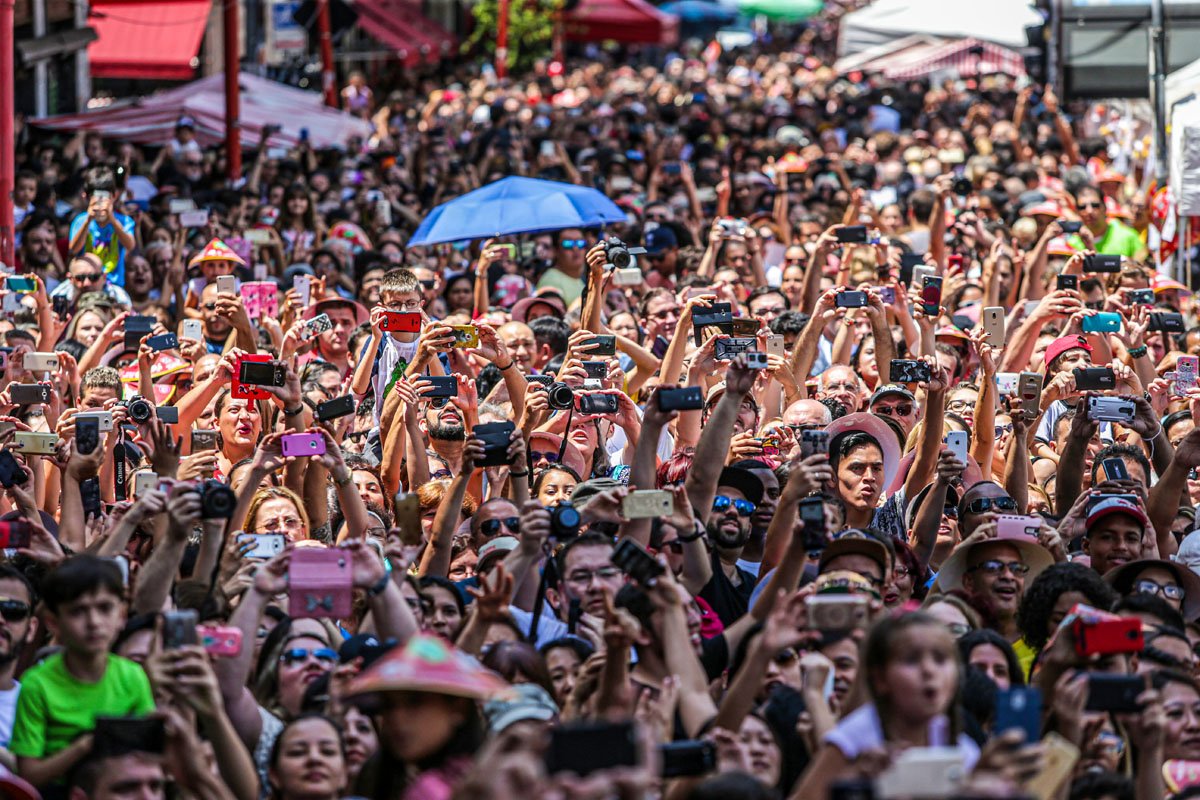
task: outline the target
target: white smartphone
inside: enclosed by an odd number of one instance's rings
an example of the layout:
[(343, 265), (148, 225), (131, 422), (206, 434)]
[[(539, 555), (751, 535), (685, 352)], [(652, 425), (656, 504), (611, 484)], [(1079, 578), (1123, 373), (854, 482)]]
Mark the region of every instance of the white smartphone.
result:
[(968, 440), (968, 434), (963, 431), (952, 431), (947, 433), (945, 443), (956, 458), (964, 464), (967, 464)]
[(934, 799), (955, 797), (966, 773), (961, 754), (956, 747), (919, 747), (908, 749), (899, 754), (893, 762), (876, 780), (876, 796), (881, 800), (914, 797)]
[(294, 287), (299, 295), (302, 307), (306, 307), (310, 304), (311, 298), (311, 286), (312, 276), (306, 275), (297, 275), (294, 280)]
[(114, 427), (114, 422), (112, 412), (108, 411), (91, 411), (75, 413), (74, 417), (76, 419), (85, 417), (98, 419), (99, 427), (99, 432), (111, 432)]
[(182, 337), (199, 341), (203, 341), (203, 323), (199, 320), (194, 319), (184, 320), (182, 327)]
[(237, 282), (235, 277), (231, 275), (225, 275), (223, 276), (218, 276), (216, 280), (218, 293), (222, 293), (237, 294)]

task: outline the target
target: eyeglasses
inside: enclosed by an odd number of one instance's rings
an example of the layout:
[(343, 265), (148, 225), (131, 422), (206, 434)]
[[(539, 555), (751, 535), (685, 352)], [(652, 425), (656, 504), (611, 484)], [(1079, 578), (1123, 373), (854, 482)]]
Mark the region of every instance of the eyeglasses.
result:
[(999, 424), (995, 425), (995, 436), (998, 438), (1003, 435), (1012, 433), (1014, 429), (1013, 425), (1010, 423), (1008, 424)]
[(975, 409), (977, 404), (975, 401), (959, 400), (954, 400), (947, 404), (947, 409), (952, 411), (973, 410)]
[(968, 503), (964, 510), (966, 513), (977, 514), (982, 514), (994, 509), (998, 511), (1014, 511), (1017, 507), (1016, 501), (1010, 497), (1004, 496), (991, 498), (978, 498)]
[(944, 508), (944, 515), (949, 518), (954, 519), (958, 519), (958, 511), (957, 506), (953, 505), (945, 505)]
[(1183, 587), (1176, 585), (1163, 585), (1149, 579), (1137, 580), (1134, 586), (1135, 592), (1150, 594), (1160, 594), (1168, 600), (1183, 600), (1185, 593)]
[(266, 520), (260, 526), (263, 530), (274, 531), (279, 529), (294, 530), (301, 528), (303, 524), (299, 518), (291, 517), (280, 520)]
[(98, 273), (75, 274), (70, 276), (70, 278), (73, 282), (80, 283), (98, 281), (106, 277), (102, 271)]
[(515, 533), (519, 532), (520, 528), (520, 519), (516, 517), (501, 518), (486, 520), (480, 524), (480, 531), (487, 536), (494, 536), (499, 532), (502, 525), (506, 527), (511, 531)]
[(1125, 746), (1124, 740), (1118, 735), (1114, 733), (1106, 731), (1102, 731), (1096, 735), (1095, 746), (1101, 752), (1119, 755), (1123, 753)]
[(1079, 203), (1077, 207), (1081, 210), (1088, 209), (1104, 209), (1104, 204), (1100, 202), (1092, 202), (1090, 203)]
[(422, 300), (414, 300), (395, 304), (389, 304), (386, 310), (395, 311), (412, 312), (421, 310), (422, 304)]
[(712, 508), (713, 512), (724, 512), (733, 506), (741, 517), (747, 517), (754, 513), (756, 505), (748, 500), (731, 498), (723, 495), (716, 495), (714, 499)]
[(1030, 567), (1019, 561), (1015, 561), (1007, 562), (996, 559), (989, 559), (973, 567), (968, 568), (967, 572), (982, 572), (988, 575), (998, 575), (1007, 569), (1011, 574), (1018, 577), (1023, 576), (1029, 572)]
[(905, 417), (911, 415), (914, 408), (912, 404), (903, 404), (894, 406), (878, 406), (873, 409), (875, 413), (880, 415)]
[(671, 317), (677, 317), (679, 313), (679, 308), (667, 308), (669, 309), (664, 309), (648, 314), (653, 318), (661, 320), (670, 318)]
[(32, 610), (28, 604), (18, 600), (6, 599), (0, 601), (0, 616), (8, 623), (17, 623), (22, 622), (29, 618)]
[(567, 582), (579, 586), (585, 586), (591, 583), (593, 579), (606, 580), (612, 580), (618, 578), (621, 574), (621, 570), (614, 566), (606, 566), (593, 570), (580, 570), (574, 571), (566, 577)]
[(899, 578), (907, 577), (911, 575), (912, 571), (908, 568), (904, 566), (896, 566), (893, 571), (894, 577)]
[(587, 241), (583, 239), (564, 239), (559, 242), (559, 247), (564, 250), (579, 249), (585, 249), (587, 245)]
[(202, 307), (209, 311), (214, 311), (216, 308), (216, 302), (203, 303)]
[(328, 648), (292, 648), (282, 652), (280, 656), (280, 662), (290, 666), (303, 661), (311, 657), (320, 662), (331, 664), (338, 660), (338, 655), (335, 650)]

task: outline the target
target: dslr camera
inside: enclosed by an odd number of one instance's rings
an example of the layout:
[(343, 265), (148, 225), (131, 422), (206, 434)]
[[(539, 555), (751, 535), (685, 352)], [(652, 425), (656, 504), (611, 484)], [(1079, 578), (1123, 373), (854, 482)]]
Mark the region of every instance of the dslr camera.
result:
[(127, 400), (121, 401), (117, 404), (126, 408), (130, 419), (135, 423), (140, 424), (144, 424), (150, 421), (154, 416), (154, 405), (148, 400), (139, 395), (135, 395)]
[(558, 410), (567, 410), (572, 408), (574, 404), (574, 391), (571, 386), (563, 382), (557, 381), (552, 383), (547, 387), (548, 403), (551, 408)]
[(551, 531), (550, 536), (557, 541), (565, 541), (577, 537), (581, 526), (581, 515), (572, 503), (564, 501), (550, 508)]
[(228, 519), (232, 517), (237, 503), (237, 498), (232, 489), (220, 482), (210, 478), (199, 483), (197, 490), (199, 494), (201, 503), (201, 519)]
[(606, 266), (610, 266), (615, 269), (623, 269), (631, 267), (635, 256), (644, 254), (648, 251), (641, 247), (629, 247), (622, 240), (615, 238), (609, 238), (603, 242), (606, 259)]

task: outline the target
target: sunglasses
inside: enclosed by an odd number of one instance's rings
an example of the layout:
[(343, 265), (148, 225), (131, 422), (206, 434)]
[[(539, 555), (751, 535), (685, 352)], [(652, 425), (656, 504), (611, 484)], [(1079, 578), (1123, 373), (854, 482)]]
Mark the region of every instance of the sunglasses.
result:
[(338, 655), (335, 650), (328, 648), (293, 648), (281, 652), (280, 661), (287, 665), (292, 665), (303, 661), (310, 657), (322, 662), (332, 664), (338, 660)]
[(529, 456), (531, 462), (536, 463), (544, 459), (546, 462), (554, 464), (559, 463), (559, 454), (555, 451), (535, 451), (531, 450)]
[(583, 239), (564, 239), (559, 242), (559, 247), (565, 250), (578, 249), (585, 249), (587, 246), (587, 241)]
[(22, 622), (29, 618), (32, 610), (28, 604), (18, 600), (0, 600), (0, 615), (7, 623), (17, 623)]
[(202, 307), (209, 311), (213, 311), (217, 308), (215, 302), (206, 303), (202, 304)]
[(431, 290), (435, 288), (436, 284), (436, 280), (422, 280), (418, 283), (426, 290)]
[(1095, 202), (1091, 203), (1080, 203), (1078, 206), (1079, 209), (1100, 209), (1104, 208), (1104, 204), (1099, 202)]
[(970, 502), (964, 509), (965, 513), (978, 514), (982, 514), (994, 509), (998, 511), (1014, 511), (1017, 507), (1016, 502), (1012, 497), (1006, 497), (986, 498), (978, 498)]
[(496, 535), (500, 530), (502, 525), (506, 527), (514, 533), (520, 532), (520, 519), (517, 517), (509, 517), (507, 518), (486, 520), (480, 524), (480, 529), (483, 534), (490, 537)]
[(1013, 432), (1013, 426), (1010, 422), (1009, 424), (999, 424), (995, 425), (995, 435), (997, 438)]
[(105, 277), (105, 273), (89, 273), (85, 274), (78, 274), (70, 276), (71, 280), (78, 283), (97, 281)]
[(899, 416), (903, 417), (908, 416), (913, 412), (913, 406), (910, 404), (904, 404), (904, 405), (876, 407), (873, 412), (880, 415), (893, 416)]
[(1013, 576), (1023, 576), (1029, 572), (1030, 567), (1022, 562), (1016, 561), (1007, 562), (996, 559), (990, 559), (966, 570), (969, 572), (982, 572), (988, 575), (997, 575), (1007, 569)]
[(784, 649), (776, 654), (773, 659), (776, 664), (782, 666), (789, 665), (799, 658), (799, 654), (794, 649), (789, 647)]
[(723, 495), (718, 495), (714, 497), (712, 509), (715, 512), (724, 512), (733, 506), (741, 517), (747, 517), (754, 513), (756, 505), (748, 500), (731, 498)]

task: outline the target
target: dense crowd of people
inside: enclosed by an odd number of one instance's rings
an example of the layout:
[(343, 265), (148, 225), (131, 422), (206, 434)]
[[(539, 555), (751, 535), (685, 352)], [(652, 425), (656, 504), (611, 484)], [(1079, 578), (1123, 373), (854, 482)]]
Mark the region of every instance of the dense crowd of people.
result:
[[(157, 151), (87, 133), (65, 141), (30, 133), (17, 156), (19, 260), (1, 288), (0, 483), (0, 791), (73, 799), (176, 796), (226, 800), (625, 798), (1023, 797), (1116, 800), (1200, 797), (1200, 534), (1192, 534), (1200, 492), (1200, 332), (1192, 293), (1160, 267), (1172, 253), (1156, 226), (1143, 165), (1079, 125), (1084, 110), (1011, 76), (894, 84), (873, 75), (836, 75), (811, 28), (795, 39), (722, 55), (716, 47), (654, 63), (569, 62), (503, 83), (467, 69), (386, 91), (357, 79), (348, 95), (376, 132), (336, 150), (258, 148), (244, 181), (226, 182), (224, 152), (199, 146), (190, 119)], [(409, 248), (406, 243), (432, 207), (511, 174), (600, 189), (628, 214), (626, 223)]]

